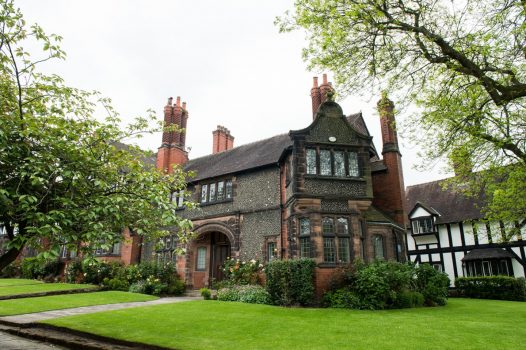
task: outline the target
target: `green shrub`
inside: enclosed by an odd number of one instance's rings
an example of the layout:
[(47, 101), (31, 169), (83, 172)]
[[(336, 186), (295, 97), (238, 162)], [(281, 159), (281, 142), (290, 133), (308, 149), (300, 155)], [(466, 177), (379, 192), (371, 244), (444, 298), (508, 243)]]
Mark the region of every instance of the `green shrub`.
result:
[(450, 283), (449, 277), (444, 273), (437, 271), (429, 264), (420, 264), (415, 268), (416, 276), (416, 290), (423, 294), (425, 300), (424, 303), (429, 306), (441, 305), (442, 306), (447, 304), (448, 291)]
[(181, 295), (185, 292), (186, 288), (185, 282), (178, 278), (173, 280), (167, 285), (166, 290), (163, 294), (170, 295)]
[(221, 301), (237, 301), (246, 303), (259, 304), (269, 304), (269, 295), (265, 288), (261, 286), (257, 285), (240, 285), (224, 288), (219, 290), (217, 295), (217, 299)]
[(360, 309), (360, 300), (350, 289), (346, 288), (342, 288), (336, 290), (327, 292), (324, 296), (323, 302), (325, 306), (333, 308), (349, 308)]
[(126, 280), (118, 278), (113, 278), (111, 279), (105, 278), (102, 283), (104, 287), (111, 290), (124, 291), (128, 291), (130, 287), (130, 285)]
[(424, 305), (424, 297), (421, 292), (411, 291), (403, 291), (397, 294), (395, 306), (397, 308), (407, 308), (420, 307)]
[(260, 274), (262, 270), (263, 266), (259, 261), (253, 259), (249, 261), (244, 261), (236, 259), (227, 258), (223, 266), (223, 270), (225, 278), (223, 281), (219, 282), (219, 286), (232, 286), (236, 285), (259, 284), (261, 283), (260, 278)]
[(0, 278), (17, 278), (21, 276), (21, 266), (19, 262), (15, 261), (10, 264), (0, 271)]
[(135, 293), (145, 294), (145, 281), (142, 280), (135, 283), (131, 284), (129, 288), (129, 292), (134, 293)]
[(506, 276), (482, 276), (480, 277), (460, 277), (455, 280), (455, 286), (461, 296), (473, 298), (492, 299), (518, 301), (526, 301), (526, 280), (523, 278), (517, 278)]
[(299, 259), (295, 260), (276, 260), (269, 263), (266, 268), (266, 287), (269, 294), (271, 304), (284, 306), (299, 305), (309, 305), (313, 304), (315, 295), (314, 274), (316, 265), (314, 261), (309, 259)]
[(204, 300), (210, 300), (211, 298), (211, 293), (210, 289), (206, 288), (201, 288), (200, 291), (200, 293)]
[(51, 281), (55, 281), (61, 274), (63, 266), (63, 263), (56, 259), (50, 260), (46, 260), (39, 258), (35, 257), (33, 258), (26, 258), (22, 261), (21, 268), (21, 273), (22, 277), (29, 279), (45, 279)]

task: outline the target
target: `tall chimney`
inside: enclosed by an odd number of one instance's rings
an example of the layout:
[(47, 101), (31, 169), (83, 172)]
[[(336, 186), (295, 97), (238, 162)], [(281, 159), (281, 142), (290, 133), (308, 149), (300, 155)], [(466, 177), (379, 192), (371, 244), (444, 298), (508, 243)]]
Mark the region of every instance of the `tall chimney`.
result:
[(229, 150), (233, 148), (234, 137), (230, 134), (230, 130), (222, 126), (218, 125), (216, 130), (213, 131), (213, 154)]
[(313, 87), (311, 88), (312, 108), (313, 118), (315, 118), (317, 110), (321, 104), (321, 96), (320, 89), (318, 85), (318, 77), (313, 77)]
[(321, 103), (326, 102), (328, 99), (328, 93), (333, 90), (333, 89), (330, 82), (329, 84), (327, 77), (327, 74), (324, 73), (322, 76), (322, 83), (320, 86)]

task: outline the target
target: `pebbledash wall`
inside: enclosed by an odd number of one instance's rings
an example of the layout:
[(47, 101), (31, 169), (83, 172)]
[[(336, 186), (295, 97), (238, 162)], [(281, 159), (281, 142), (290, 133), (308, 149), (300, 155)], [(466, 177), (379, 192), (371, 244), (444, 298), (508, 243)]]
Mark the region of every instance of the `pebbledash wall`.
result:
[[(322, 293), (327, 287), (331, 275), (337, 267), (350, 263), (356, 258), (371, 261), (377, 258), (405, 260), (407, 216), (404, 211), (404, 191), (402, 167), (395, 127), (393, 103), (384, 96), (378, 103), (383, 140), (382, 159), (378, 154), (361, 113), (345, 115), (337, 103), (330, 101), (332, 89), (324, 74), (322, 84), (318, 86), (317, 77), (311, 89), (312, 116), (306, 116), (304, 128), (236, 147), (232, 136), (227, 128), (220, 126), (213, 132), (213, 149), (210, 155), (190, 160), (186, 151), (185, 134), (175, 131), (165, 132), (157, 155), (156, 164), (159, 169), (169, 172), (178, 164), (186, 171), (194, 171), (197, 175), (188, 182), (187, 199), (200, 204), (197, 210), (186, 210), (180, 194), (175, 192), (172, 199), (180, 205), (180, 215), (192, 220), (196, 237), (186, 248), (185, 256), (174, 256), (173, 251), (177, 243), (174, 235), (164, 238), (164, 247), (155, 249), (153, 242), (143, 242), (140, 260), (175, 261), (188, 286), (194, 288), (209, 286), (215, 281), (223, 278), (221, 266), (227, 257), (265, 262), (276, 259), (312, 258), (317, 262), (316, 279), (318, 293)], [(186, 128), (189, 115), (184, 102), (170, 98), (164, 109), (164, 122)]]
[(518, 223), (486, 222), (479, 208), (483, 206), (484, 198), (468, 198), (446, 185), (445, 180), (441, 180), (408, 187), (406, 193), (406, 203), (410, 221), (410, 228), (407, 234), (407, 252), (410, 260), (417, 263), (430, 263), (437, 269), (445, 272), (449, 275), (452, 285), (456, 277), (503, 275), (522, 277), (526, 276), (526, 229), (518, 227)]

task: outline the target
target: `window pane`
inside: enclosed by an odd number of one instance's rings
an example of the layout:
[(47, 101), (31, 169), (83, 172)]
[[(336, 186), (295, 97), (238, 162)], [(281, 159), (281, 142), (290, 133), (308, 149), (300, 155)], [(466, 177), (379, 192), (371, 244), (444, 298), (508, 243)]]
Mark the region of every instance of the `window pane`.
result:
[(335, 263), (336, 261), (336, 257), (334, 243), (334, 238), (330, 237), (326, 237), (323, 239), (324, 245), (324, 262)]
[(227, 180), (225, 183), (226, 190), (225, 191), (225, 198), (227, 199), (231, 199), (232, 197), (232, 182), (231, 180)]
[(178, 201), (178, 207), (182, 207), (184, 204), (185, 194), (184, 190), (182, 190), (179, 192)]
[(320, 174), (323, 175), (332, 175), (331, 164), (331, 152), (328, 150), (321, 150), (320, 153)]
[(268, 242), (267, 245), (267, 252), (268, 260), (271, 261), (276, 258), (276, 243), (274, 242)]
[(349, 238), (339, 238), (339, 261), (344, 263), (348, 263), (350, 259), (349, 258)]
[(221, 181), (217, 183), (217, 200), (220, 201), (224, 199), (224, 181)]
[(307, 174), (316, 174), (316, 150), (314, 149), (307, 149), (306, 152), (306, 158)]
[(348, 221), (348, 219), (346, 218), (338, 218), (337, 223), (337, 234), (341, 235), (345, 235), (349, 234)]
[(300, 257), (303, 258), (310, 258), (310, 238), (306, 237), (302, 238), (300, 238)]
[(300, 235), (310, 235), (310, 220), (307, 218), (304, 218), (300, 219)]
[(357, 153), (355, 152), (351, 152), (348, 154), (349, 172), (349, 176), (356, 177), (360, 176), (359, 166), (358, 161)]
[(345, 176), (345, 168), (344, 153), (340, 151), (336, 152), (334, 152), (334, 164), (335, 176)]
[(206, 203), (207, 201), (208, 185), (202, 185), (201, 201), (202, 203)]
[(214, 183), (210, 184), (210, 192), (209, 201), (212, 202), (216, 201), (216, 185), (217, 184)]
[(199, 247), (197, 251), (197, 264), (196, 269), (199, 270), (205, 270), (206, 264), (206, 247)]
[(374, 253), (375, 259), (384, 259), (385, 257), (384, 252), (383, 241), (383, 237), (378, 235), (377, 235), (373, 237), (373, 243)]
[(334, 220), (331, 218), (324, 217), (322, 222), (323, 232), (325, 234), (334, 234)]

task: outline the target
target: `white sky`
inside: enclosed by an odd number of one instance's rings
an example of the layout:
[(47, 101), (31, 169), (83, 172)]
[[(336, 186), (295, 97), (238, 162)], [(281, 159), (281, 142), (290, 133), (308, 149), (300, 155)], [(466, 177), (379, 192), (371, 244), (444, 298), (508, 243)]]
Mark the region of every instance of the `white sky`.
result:
[[(57, 61), (42, 68), (62, 76), (69, 85), (88, 90), (98, 90), (113, 100), (113, 105), (125, 120), (144, 113), (149, 108), (155, 109), (160, 119), (168, 97), (180, 96), (186, 102), (189, 113), (186, 143), (191, 148), (190, 159), (212, 153), (212, 132), (218, 124), (227, 127), (235, 138), (234, 146), (240, 145), (306, 127), (312, 121), (310, 91), (313, 76), (322, 72), (308, 72), (301, 56), (301, 50), (306, 44), (303, 33), (299, 32), (280, 34), (273, 22), (276, 17), (293, 8), (293, 0), (195, 0), (191, 1), (171, 0), (92, 0), (88, 1), (54, 0), (20, 0), (15, 4), (21, 8), (27, 21), (40, 24), (48, 34), (55, 33), (64, 37), (62, 45), (68, 56), (66, 61)], [(339, 102), (347, 115), (361, 110), (378, 150), (382, 148), (378, 115), (374, 107), (380, 96), (373, 96), (367, 100), (349, 97)], [(426, 172), (418, 172), (411, 167), (418, 162), (416, 147), (400, 139), (406, 186), (446, 177), (437, 167)], [(161, 133), (140, 139), (138, 145), (155, 151), (161, 144)]]

